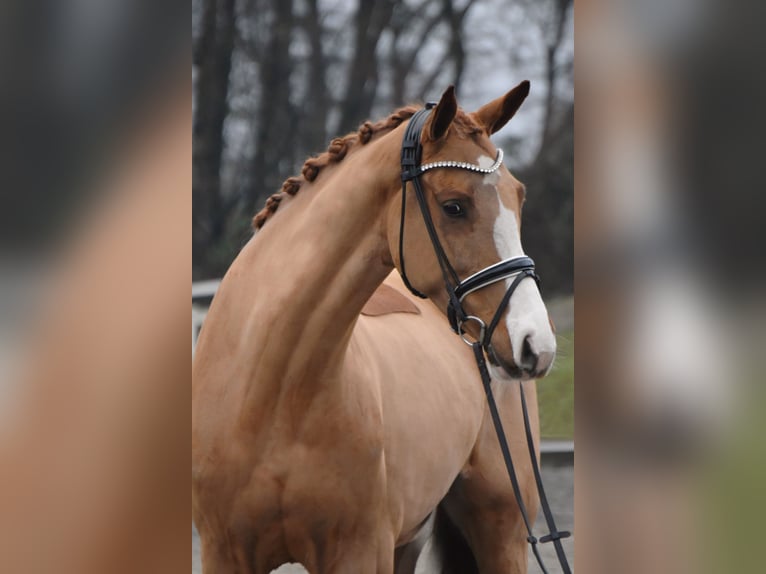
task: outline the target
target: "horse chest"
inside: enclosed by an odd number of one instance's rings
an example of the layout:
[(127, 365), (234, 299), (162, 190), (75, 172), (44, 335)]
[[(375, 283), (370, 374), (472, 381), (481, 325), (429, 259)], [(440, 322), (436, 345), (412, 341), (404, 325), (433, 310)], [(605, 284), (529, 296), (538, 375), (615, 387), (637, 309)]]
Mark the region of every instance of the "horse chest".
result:
[(332, 450), (321, 446), (307, 446), (301, 442), (290, 445), (282, 445), (259, 463), (253, 471), (251, 480), (241, 498), (246, 503), (239, 508), (246, 510), (257, 537), (269, 538), (278, 533), (296, 553), (309, 541), (318, 541), (330, 536), (353, 536), (355, 529), (365, 522), (380, 520), (384, 507), (385, 482), (382, 457), (370, 451), (361, 454), (357, 451), (349, 452), (341, 442)]

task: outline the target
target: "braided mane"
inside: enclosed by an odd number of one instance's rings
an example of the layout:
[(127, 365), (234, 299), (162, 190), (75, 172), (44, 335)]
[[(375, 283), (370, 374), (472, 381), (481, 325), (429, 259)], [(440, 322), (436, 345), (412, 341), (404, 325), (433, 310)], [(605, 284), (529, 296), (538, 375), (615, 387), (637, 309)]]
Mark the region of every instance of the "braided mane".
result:
[[(325, 166), (336, 164), (344, 158), (348, 152), (358, 146), (365, 145), (377, 135), (394, 130), (403, 122), (411, 118), (420, 106), (409, 105), (398, 109), (386, 118), (374, 123), (366, 121), (361, 125), (357, 132), (353, 132), (341, 137), (334, 138), (330, 143), (326, 151), (305, 161), (301, 171), (301, 175), (287, 178), (282, 185), (281, 190), (267, 198), (265, 205), (253, 218), (252, 225), (255, 230), (260, 229), (277, 210), (282, 200), (295, 195), (304, 183), (314, 181)], [(470, 135), (478, 133), (483, 130), (466, 114), (459, 111), (454, 121), (463, 134)]]

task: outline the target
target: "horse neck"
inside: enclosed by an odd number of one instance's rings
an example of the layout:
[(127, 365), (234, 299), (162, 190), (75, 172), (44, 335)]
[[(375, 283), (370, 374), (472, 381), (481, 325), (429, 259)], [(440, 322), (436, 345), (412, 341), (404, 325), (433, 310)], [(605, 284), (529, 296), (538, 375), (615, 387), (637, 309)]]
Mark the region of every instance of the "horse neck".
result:
[(247, 356), (254, 363), (258, 380), (277, 381), (282, 386), (294, 383), (308, 385), (332, 379), (338, 373), (353, 326), (364, 304), (392, 268), (386, 233), (387, 208), (395, 193), (398, 176), (398, 147), (393, 139), (385, 136), (351, 153), (328, 173), (323, 173), (313, 187), (299, 192), (289, 206), (265, 226), (243, 252), (244, 259), (240, 268), (249, 269), (250, 293), (257, 293), (250, 313), (254, 352)]

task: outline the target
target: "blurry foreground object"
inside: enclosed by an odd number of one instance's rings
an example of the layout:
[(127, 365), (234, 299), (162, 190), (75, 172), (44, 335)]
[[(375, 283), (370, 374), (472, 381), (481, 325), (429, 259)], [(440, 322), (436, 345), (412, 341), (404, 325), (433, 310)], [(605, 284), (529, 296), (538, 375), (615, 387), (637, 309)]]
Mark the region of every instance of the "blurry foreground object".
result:
[(0, 570), (7, 572), (135, 572), (170, 571), (173, 564), (188, 562), (188, 427), (190, 409), (187, 302), (178, 293), (188, 291), (190, 264), (188, 225), (190, 214), (190, 97), (182, 90), (172, 98), (173, 108), (156, 109), (108, 185), (110, 192), (90, 214), (46, 284), (44, 302), (30, 323), (20, 369), (22, 379), (4, 392), (7, 401), (0, 440)]
[(2, 190), (0, 267), (0, 572), (41, 573), (170, 572), (188, 566), (188, 493), (189, 366), (186, 298), (191, 267), (189, 224), (191, 213), (191, 103), (187, 25), (170, 2), (155, 9), (145, 3), (109, 1), (58, 3), (45, 11), (35, 2), (6, 6), (3, 12), (4, 83), (0, 89), (0, 186)]
[[(576, 399), (576, 428), (579, 451), (576, 472), (578, 569), (582, 572), (659, 573), (757, 571), (751, 567), (733, 569), (711, 557), (728, 546), (723, 536), (711, 536), (709, 525), (719, 523), (719, 500), (731, 496), (734, 480), (720, 490), (710, 489), (722, 475), (732, 478), (722, 465), (747, 433), (749, 391), (744, 383), (747, 343), (759, 338), (750, 336), (742, 309), (760, 308), (759, 293), (751, 288), (757, 273), (729, 274), (743, 252), (731, 238), (749, 236), (747, 230), (726, 228), (716, 212), (702, 209), (699, 204), (722, 205), (726, 187), (710, 190), (710, 182), (724, 183), (714, 163), (701, 164), (693, 158), (711, 156), (711, 145), (724, 141), (706, 125), (721, 126), (728, 109), (704, 106), (719, 85), (694, 83), (701, 56), (721, 48), (722, 38), (711, 32), (722, 25), (712, 3), (587, 3), (578, 15), (578, 74), (581, 121), (577, 123), (578, 171), (576, 210), (576, 264), (578, 345)], [(745, 524), (731, 519), (730, 527), (740, 531)]]
[(69, 233), (87, 202), (102, 190), (97, 180), (106, 176), (114, 156), (124, 152), (124, 134), (133, 128), (164, 89), (171, 70), (186, 71), (190, 62), (190, 39), (188, 35), (188, 4), (175, 0), (156, 2), (117, 0), (57, 2), (5, 2), (0, 10), (0, 70), (3, 76), (0, 88), (0, 256), (4, 264), (8, 258), (38, 257), (58, 244), (63, 233)]

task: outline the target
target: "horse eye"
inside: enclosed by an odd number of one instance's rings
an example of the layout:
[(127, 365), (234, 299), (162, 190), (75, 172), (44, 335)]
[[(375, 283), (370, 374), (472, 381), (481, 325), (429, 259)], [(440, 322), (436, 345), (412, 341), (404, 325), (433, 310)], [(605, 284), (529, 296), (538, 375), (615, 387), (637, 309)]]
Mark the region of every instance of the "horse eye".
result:
[(465, 211), (459, 202), (455, 201), (449, 201), (442, 205), (443, 210), (448, 216), (453, 217), (461, 217), (465, 215)]

